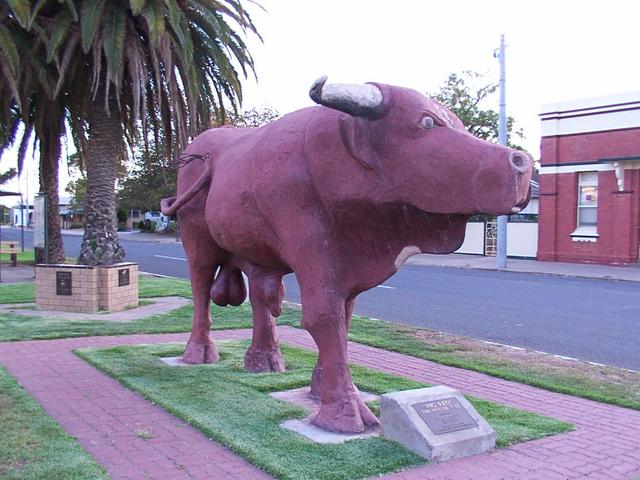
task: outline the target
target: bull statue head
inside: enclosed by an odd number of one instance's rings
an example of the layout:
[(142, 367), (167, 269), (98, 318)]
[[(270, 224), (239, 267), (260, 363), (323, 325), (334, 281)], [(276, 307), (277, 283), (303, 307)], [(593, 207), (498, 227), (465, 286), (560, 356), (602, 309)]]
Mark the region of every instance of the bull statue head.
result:
[[(327, 77), (323, 76), (314, 82), (309, 93), (312, 100), (320, 105), (345, 113), (338, 120), (339, 133), (343, 144), (350, 156), (371, 172), (379, 174), (377, 185), (389, 195), (384, 201), (390, 202), (397, 201), (411, 205), (425, 212), (463, 215), (486, 214), (500, 215), (519, 212), (528, 202), (530, 193), (529, 183), (532, 171), (532, 162), (526, 153), (501, 146), (473, 137), (454, 113), (434, 100), (414, 90), (381, 84), (326, 84)], [(365, 184), (370, 188), (375, 179), (370, 178)]]

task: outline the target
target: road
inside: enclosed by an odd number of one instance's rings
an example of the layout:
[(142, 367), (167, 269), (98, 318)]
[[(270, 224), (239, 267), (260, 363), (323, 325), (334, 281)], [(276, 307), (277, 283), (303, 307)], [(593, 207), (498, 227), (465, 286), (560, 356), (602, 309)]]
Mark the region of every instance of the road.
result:
[[(639, 283), (562, 277), (547, 275), (406, 265), (383, 285), (360, 295), (355, 310), (357, 314), (403, 324), (424, 327), (444, 332), (512, 345), (640, 371), (640, 287)], [(184, 278), (188, 278), (186, 258), (181, 245), (134, 241), (123, 235), (122, 240), (127, 253), (127, 260), (138, 262), (141, 271)], [(298, 286), (292, 274), (285, 277), (286, 300), (300, 302)], [(77, 256), (82, 237), (66, 235), (64, 239), (67, 256)], [(2, 230), (2, 239), (19, 238), (19, 231)], [(31, 245), (32, 232), (25, 232), (26, 245)]]

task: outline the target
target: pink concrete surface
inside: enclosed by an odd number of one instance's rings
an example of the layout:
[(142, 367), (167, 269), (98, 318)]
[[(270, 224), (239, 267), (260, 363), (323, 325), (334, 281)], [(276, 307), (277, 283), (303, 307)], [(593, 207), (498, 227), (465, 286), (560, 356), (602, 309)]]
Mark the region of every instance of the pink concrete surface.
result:
[[(163, 334), (16, 342), (0, 344), (0, 361), (35, 398), (54, 419), (103, 465), (114, 479), (170, 479), (193, 478), (240, 479), (269, 478), (266, 474), (188, 425), (130, 391), (73, 354), (71, 350), (82, 347), (186, 341), (189, 334)], [(391, 479), (474, 479), (589, 479), (628, 480), (640, 476), (640, 412), (555, 393), (354, 343), (349, 343), (350, 362), (433, 384), (444, 384), (479, 397), (572, 422), (577, 426), (574, 432), (519, 444), (512, 447), (443, 464), (427, 465), (384, 477)], [(282, 342), (315, 350), (313, 341), (306, 331), (280, 326), (279, 333)], [(251, 330), (215, 331), (216, 339), (250, 338)], [(135, 432), (152, 431), (153, 439), (143, 439)]]

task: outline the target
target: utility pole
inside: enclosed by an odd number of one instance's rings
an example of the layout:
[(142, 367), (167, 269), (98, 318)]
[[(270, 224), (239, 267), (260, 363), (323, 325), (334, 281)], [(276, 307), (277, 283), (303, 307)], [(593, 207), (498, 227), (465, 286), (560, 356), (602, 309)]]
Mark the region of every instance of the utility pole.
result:
[[(504, 34), (500, 35), (500, 46), (498, 56), (500, 64), (499, 97), (500, 95), (499, 118), (499, 141), (500, 145), (507, 146), (506, 114), (505, 61), (505, 43)], [(497, 230), (497, 269), (507, 269), (507, 231), (508, 215), (503, 215), (498, 217)]]

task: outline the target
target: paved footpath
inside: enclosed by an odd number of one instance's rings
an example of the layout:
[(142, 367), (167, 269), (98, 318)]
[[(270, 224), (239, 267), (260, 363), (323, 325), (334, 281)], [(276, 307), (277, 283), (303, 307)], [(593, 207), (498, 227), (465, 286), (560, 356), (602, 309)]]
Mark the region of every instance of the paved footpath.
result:
[[(203, 434), (122, 386), (73, 354), (71, 350), (82, 347), (186, 341), (187, 334), (167, 334), (84, 338), (6, 343), (0, 343), (0, 360), (55, 420), (101, 463), (114, 479), (181, 479), (186, 478), (249, 479), (270, 478), (266, 474), (222, 446), (206, 438)], [(387, 476), (397, 480), (420, 479), (492, 479), (545, 480), (581, 478), (590, 479), (634, 479), (640, 476), (640, 412), (555, 393), (358, 344), (350, 343), (350, 362), (433, 384), (444, 384), (476, 396), (574, 423), (577, 428), (574, 432), (520, 444), (485, 454), (442, 464), (428, 465)], [(307, 332), (289, 327), (279, 327), (280, 341), (307, 348), (315, 348)], [(215, 339), (249, 338), (250, 330), (214, 331)], [(153, 439), (141, 438), (140, 432), (152, 431)]]

